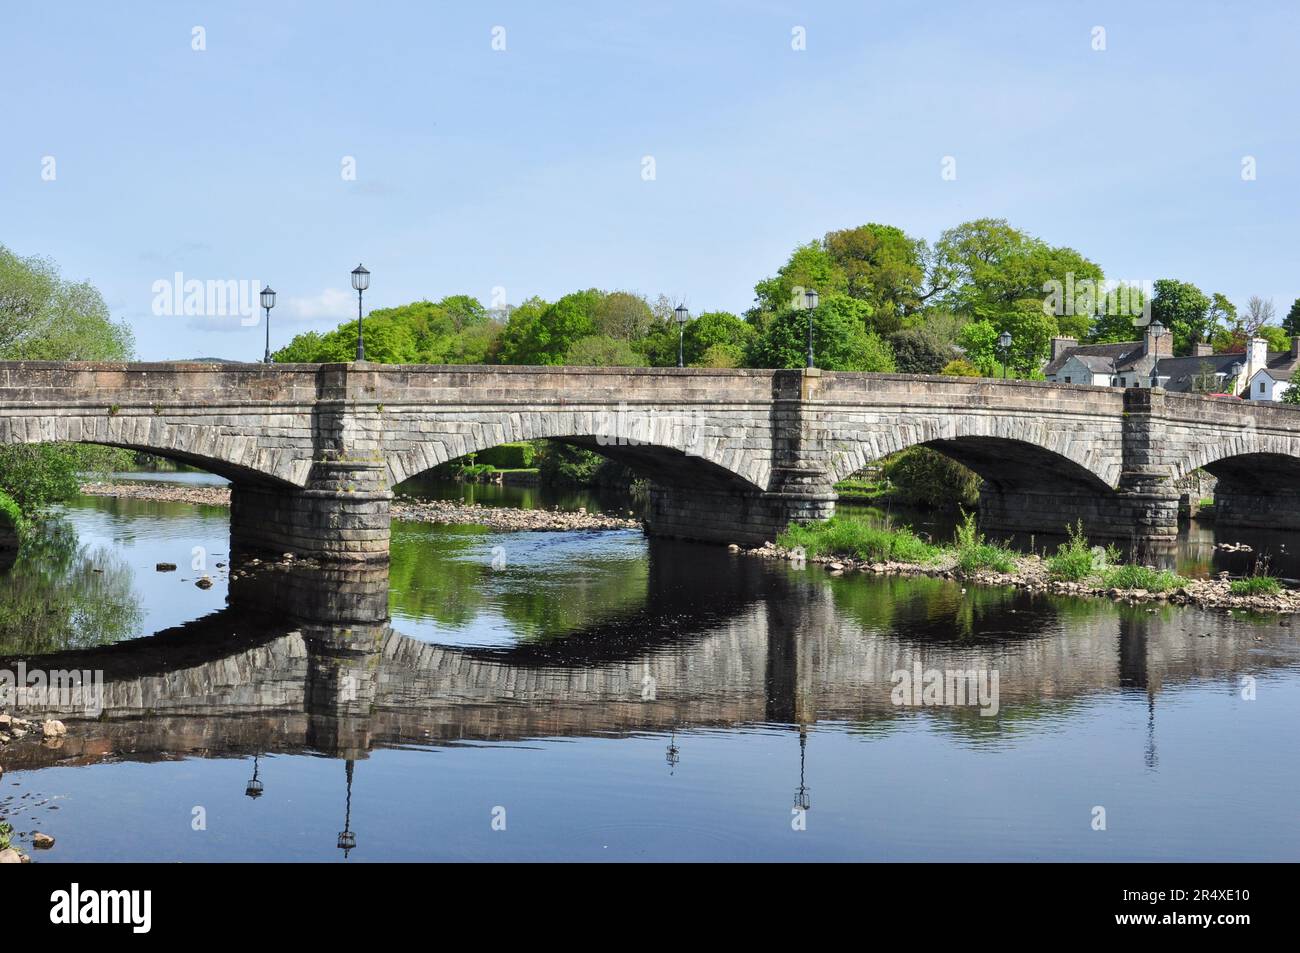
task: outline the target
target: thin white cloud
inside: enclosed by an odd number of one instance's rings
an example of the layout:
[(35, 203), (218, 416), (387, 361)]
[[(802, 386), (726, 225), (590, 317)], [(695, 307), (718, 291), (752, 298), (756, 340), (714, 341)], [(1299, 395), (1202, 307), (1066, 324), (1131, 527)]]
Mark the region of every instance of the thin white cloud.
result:
[(327, 319), (343, 319), (352, 315), (356, 306), (355, 294), (349, 291), (333, 288), (327, 288), (318, 294), (310, 296), (286, 296), (284, 314), (289, 318), (307, 321), (313, 321)]

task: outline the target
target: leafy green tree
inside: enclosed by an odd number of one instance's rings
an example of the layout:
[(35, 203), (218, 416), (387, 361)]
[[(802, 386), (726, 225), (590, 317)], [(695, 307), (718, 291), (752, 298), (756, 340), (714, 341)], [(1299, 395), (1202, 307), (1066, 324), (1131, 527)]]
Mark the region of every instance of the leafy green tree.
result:
[[(889, 372), (895, 369), (893, 355), (885, 341), (863, 327), (863, 319), (871, 306), (840, 292), (823, 297), (813, 315), (815, 363), (820, 368), (834, 370)], [(751, 367), (772, 368), (798, 368), (806, 364), (809, 313), (806, 309), (791, 309), (777, 313), (761, 331), (750, 350), (748, 362)]]
[(686, 324), (683, 334), (683, 349), (687, 366), (700, 366), (708, 349), (720, 346), (725, 347), (728, 353), (744, 353), (752, 344), (756, 336), (755, 329), (741, 318), (728, 312), (714, 311), (703, 313)]
[[(100, 293), (88, 283), (65, 281), (51, 260), (40, 258), (21, 258), (0, 245), (0, 360), (127, 360), (132, 356), (133, 340), (129, 327), (113, 321)], [(85, 470), (102, 472), (129, 464), (130, 453), (110, 448), (64, 444), (0, 446), (0, 487), (28, 516), (50, 504), (75, 495), (79, 489), (78, 473)]]
[(605, 294), (594, 310), (592, 318), (597, 333), (608, 337), (627, 342), (639, 340), (647, 334), (654, 319), (654, 315), (650, 307), (643, 297), (628, 292), (616, 291)]
[(897, 227), (872, 223), (854, 228), (831, 232), (824, 237), (824, 249), (845, 280), (845, 292), (852, 297), (867, 301), (871, 305), (875, 331), (879, 333), (890, 333), (899, 329), (905, 315), (915, 310), (923, 299), (926, 274), (926, 246), (924, 241), (912, 238)]
[(594, 317), (605, 296), (595, 288), (566, 295), (554, 303), (540, 309), (523, 306), (512, 312), (502, 335), (500, 357), (504, 364), (558, 365), (562, 363), (569, 349), (577, 340), (597, 333)]
[(124, 360), (133, 353), (133, 336), (128, 326), (114, 321), (100, 293), (88, 282), (71, 282), (62, 278), (57, 266), (49, 259), (37, 257), (21, 258), (0, 244), (0, 358), (7, 360)]
[(896, 367), (899, 373), (930, 374), (939, 373), (953, 358), (952, 347), (924, 328), (907, 328), (895, 332), (887, 338), (895, 356)]
[(745, 348), (725, 343), (718, 343), (708, 347), (698, 360), (690, 365), (707, 368), (738, 368), (743, 366), (746, 353)]
[(956, 358), (945, 365), (939, 373), (946, 376), (969, 377), (977, 377), (981, 376), (980, 369), (967, 359), (963, 358)]
[(573, 366), (606, 367), (620, 366), (624, 367), (641, 366), (644, 359), (624, 340), (617, 339), (604, 335), (591, 335), (576, 340), (566, 353), (563, 364)]
[(803, 305), (803, 294), (808, 289), (814, 289), (824, 298), (834, 293), (848, 293), (848, 278), (821, 242), (815, 241), (797, 247), (775, 276), (759, 282), (755, 287), (755, 306), (749, 313), (750, 320), (761, 331), (772, 317)]
[(1280, 399), (1281, 402), (1292, 405), (1300, 405), (1300, 367), (1292, 375), (1289, 381), (1289, 387), (1283, 393)]
[(1193, 344), (1210, 341), (1211, 322), (1210, 315), (1211, 299), (1193, 284), (1172, 279), (1159, 279), (1155, 284), (1151, 307), (1152, 318), (1159, 321), (1173, 336), (1174, 354), (1185, 355), (1191, 353)]
[(1095, 343), (1133, 342), (1141, 338), (1142, 332), (1139, 326), (1145, 321), (1144, 312), (1148, 305), (1148, 294), (1141, 285), (1121, 283), (1107, 291), (1105, 300), (1098, 312), (1085, 339)]

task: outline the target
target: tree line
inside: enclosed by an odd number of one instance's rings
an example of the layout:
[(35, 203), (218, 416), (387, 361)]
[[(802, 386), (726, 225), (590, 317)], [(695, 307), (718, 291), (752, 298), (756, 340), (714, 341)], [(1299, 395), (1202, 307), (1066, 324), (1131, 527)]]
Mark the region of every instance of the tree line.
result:
[[(1070, 247), (1053, 245), (999, 219), (985, 218), (957, 225), (930, 243), (893, 226), (873, 223), (832, 232), (795, 248), (775, 274), (756, 283), (752, 306), (740, 314), (720, 310), (706, 311), (685, 324), (682, 347), (687, 366), (789, 368), (805, 364), (808, 317), (804, 293), (815, 288), (820, 300), (813, 316), (816, 363), (827, 370), (1001, 375), (1036, 377), (1050, 354), (1051, 339), (1060, 335), (1097, 343), (1136, 340), (1147, 316), (1159, 320), (1172, 333), (1175, 354), (1190, 354), (1196, 344), (1207, 343), (1222, 352), (1242, 350), (1250, 336), (1265, 336), (1272, 349), (1285, 349), (1289, 335), (1300, 334), (1300, 298), (1279, 325), (1272, 302), (1253, 296), (1239, 309), (1223, 293), (1206, 293), (1190, 282), (1168, 278), (1143, 283), (1107, 281), (1101, 266)], [(495, 313), (465, 294), (372, 311), (364, 320), (367, 359), (388, 363), (469, 363), (601, 366), (670, 366), (678, 361), (678, 334), (673, 301), (661, 294), (653, 299), (628, 290), (579, 289), (552, 302), (535, 297)], [(357, 325), (350, 319), (333, 331), (301, 333), (273, 356), (279, 362), (348, 361), (355, 355)], [(1012, 337), (1006, 352), (998, 342), (1004, 331)]]

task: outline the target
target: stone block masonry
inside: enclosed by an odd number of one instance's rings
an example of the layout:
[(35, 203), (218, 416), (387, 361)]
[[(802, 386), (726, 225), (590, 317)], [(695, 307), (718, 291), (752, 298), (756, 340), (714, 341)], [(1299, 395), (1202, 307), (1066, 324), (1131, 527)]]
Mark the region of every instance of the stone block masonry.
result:
[(1220, 522), (1300, 529), (1300, 410), (1284, 406), (1131, 390), (987, 379), (728, 369), (329, 365), (136, 364), (0, 362), (0, 445), (70, 440), (142, 450), (209, 470), (232, 480), (232, 549), (300, 555), (343, 564), (380, 562), (387, 558), (391, 488), (431, 467), (505, 442), (550, 438), (592, 448), (635, 469), (653, 483), (646, 529), (653, 534), (721, 542), (760, 543), (773, 538), (791, 521), (823, 520), (835, 512), (835, 482), (889, 454), (917, 445), (930, 446), (975, 470), (984, 480), (979, 513), (986, 528), (1057, 534), (1080, 519), (1092, 536), (1123, 539), (1170, 539), (1177, 530), (1178, 482), (1200, 467), (1217, 477)]

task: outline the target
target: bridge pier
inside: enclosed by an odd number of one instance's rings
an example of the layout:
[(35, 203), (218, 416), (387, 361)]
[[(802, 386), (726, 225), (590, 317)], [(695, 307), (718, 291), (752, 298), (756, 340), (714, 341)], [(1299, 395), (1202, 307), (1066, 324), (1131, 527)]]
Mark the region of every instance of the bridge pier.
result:
[(261, 484), (235, 482), (232, 486), (230, 531), (232, 553), (292, 554), (296, 557), (332, 562), (387, 562), (389, 555), (391, 491), (388, 487), (385, 467), (382, 462), (320, 461), (314, 463), (307, 486), (301, 490)]
[(789, 491), (761, 493), (651, 485), (646, 523), (648, 535), (697, 541), (758, 546), (774, 540), (793, 522), (810, 522), (828, 519), (834, 514), (836, 496), (833, 491), (798, 493)]
[(1177, 538), (1179, 496), (1154, 490), (1122, 489), (1111, 494), (1062, 491), (1003, 491), (987, 486), (980, 493), (977, 515), (981, 529), (987, 532), (1064, 535), (1082, 521), (1085, 534), (1090, 540), (1147, 543), (1171, 542)]
[(1233, 487), (1220, 481), (1214, 492), (1214, 522), (1221, 526), (1281, 530), (1300, 530), (1300, 492), (1282, 489), (1267, 492)]

